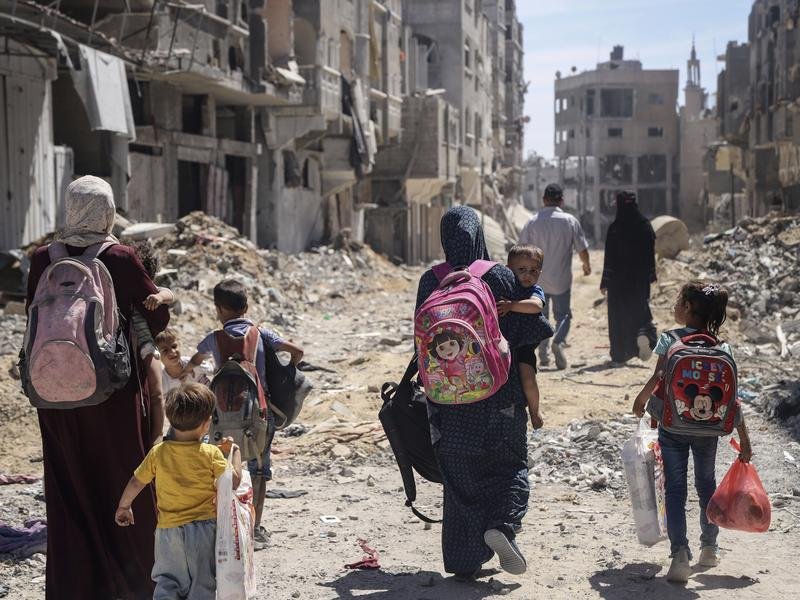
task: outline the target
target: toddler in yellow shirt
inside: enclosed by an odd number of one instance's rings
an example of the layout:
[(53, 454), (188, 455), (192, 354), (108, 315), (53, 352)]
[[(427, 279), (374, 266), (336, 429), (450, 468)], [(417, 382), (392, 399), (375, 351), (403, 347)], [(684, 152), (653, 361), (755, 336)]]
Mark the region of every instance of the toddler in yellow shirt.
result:
[(121, 496), (115, 516), (116, 523), (122, 527), (135, 523), (131, 505), (138, 494), (155, 479), (158, 514), (157, 529), (155, 533), (155, 560), (151, 576), (155, 583), (154, 600), (185, 598), (196, 600), (214, 600), (216, 591), (215, 566), (216, 506), (216, 483), (228, 465), (223, 451), (232, 452), (233, 488), (237, 489), (241, 476), (241, 460), (238, 447), (227, 437), (219, 447), (199, 441), (208, 433), (215, 402), (214, 394), (202, 384), (189, 383), (171, 391), (166, 397), (165, 414), (175, 432), (174, 438), (155, 445), (135, 471)]

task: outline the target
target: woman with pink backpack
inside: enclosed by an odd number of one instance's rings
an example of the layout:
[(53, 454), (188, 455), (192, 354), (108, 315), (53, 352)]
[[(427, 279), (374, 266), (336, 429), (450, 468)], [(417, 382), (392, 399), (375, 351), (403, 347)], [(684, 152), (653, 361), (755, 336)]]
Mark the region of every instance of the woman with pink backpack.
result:
[(127, 324), (135, 307), (145, 317), (154, 336), (162, 331), (170, 320), (167, 306), (145, 311), (144, 300), (158, 290), (145, 272), (133, 248), (119, 244), (111, 233), (116, 215), (112, 189), (103, 179), (86, 175), (69, 184), (66, 194), (66, 224), (49, 246), (39, 248), (33, 256), (28, 282), (28, 328), (21, 363), (22, 382), (29, 399), (37, 407), (42, 440), (47, 518), (46, 598), (50, 600), (84, 598), (144, 599), (152, 597), (153, 585), (151, 578), (156, 510), (152, 492), (141, 494), (134, 504), (138, 528), (118, 528), (109, 517), (134, 468), (143, 460), (153, 440), (149, 399), (136, 352), (130, 350)]
[[(458, 206), (449, 210), (441, 220), (441, 240), (447, 263), (427, 271), (420, 279), (417, 300), (416, 333), (421, 373), (430, 390), (426, 389), (432, 442), (443, 480), (444, 502), (442, 546), (445, 571), (465, 580), (475, 579), (483, 564), (497, 554), (502, 568), (511, 574), (522, 574), (526, 569), (525, 559), (514, 541), (527, 509), (529, 492), (526, 437), (528, 420), (527, 405), (516, 367), (508, 365), (507, 349), (541, 342), (542, 332), (535, 315), (511, 313), (499, 320), (499, 336), (495, 330), (497, 322), (495, 300), (524, 300), (512, 271), (503, 265), (484, 262), (489, 260), (479, 216), (470, 207)], [(456, 298), (447, 306), (448, 285), (454, 290), (470, 277), (479, 278), (491, 290), (491, 310), (477, 319), (472, 318), (476, 313), (460, 301), (470, 291), (452, 293)], [(465, 379), (477, 377), (488, 384), (463, 389)], [(480, 291), (473, 297), (479, 309), (487, 302)], [(435, 335), (449, 330), (459, 328), (458, 335)], [(470, 274), (452, 272), (468, 268)], [(471, 363), (481, 363), (479, 368), (469, 368)]]

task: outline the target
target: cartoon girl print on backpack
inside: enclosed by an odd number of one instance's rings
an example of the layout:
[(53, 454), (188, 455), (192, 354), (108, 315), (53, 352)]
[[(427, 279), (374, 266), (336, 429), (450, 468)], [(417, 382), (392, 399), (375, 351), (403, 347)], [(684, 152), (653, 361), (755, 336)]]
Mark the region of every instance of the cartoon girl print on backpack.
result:
[(456, 393), (465, 387), (467, 372), (465, 361), (464, 350), (466, 345), (463, 336), (448, 330), (436, 334), (428, 347), (430, 353), (438, 362), (444, 373), (446, 378), (452, 389), (452, 392)]

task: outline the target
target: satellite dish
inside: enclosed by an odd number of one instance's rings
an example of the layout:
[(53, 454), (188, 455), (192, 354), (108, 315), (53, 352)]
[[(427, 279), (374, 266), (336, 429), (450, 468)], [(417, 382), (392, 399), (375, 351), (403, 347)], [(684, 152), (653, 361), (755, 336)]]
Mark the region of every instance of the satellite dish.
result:
[(557, 80), (561, 78), (561, 73), (560, 71), (556, 71), (555, 75)]
[(576, 65), (571, 67), (571, 72), (574, 73), (576, 73), (577, 69)]

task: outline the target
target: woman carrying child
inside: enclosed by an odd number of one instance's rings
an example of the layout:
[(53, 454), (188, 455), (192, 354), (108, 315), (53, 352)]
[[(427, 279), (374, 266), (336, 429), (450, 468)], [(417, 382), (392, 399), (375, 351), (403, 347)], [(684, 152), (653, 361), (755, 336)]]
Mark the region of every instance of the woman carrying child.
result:
[[(658, 438), (664, 462), (667, 527), (671, 548), (671, 565), (666, 577), (669, 581), (686, 583), (691, 572), (690, 561), (692, 557), (687, 538), (686, 512), (688, 459), (690, 450), (693, 456), (696, 490), (699, 498), (701, 531), (699, 565), (705, 567), (716, 567), (720, 561), (717, 541), (719, 526), (709, 522), (705, 510), (716, 489), (715, 463), (719, 437), (712, 435), (688, 435), (668, 431), (662, 421), (659, 425)], [(635, 400), (632, 410), (636, 416), (643, 417), (646, 407), (653, 417), (661, 421), (664, 413), (657, 407), (668, 402), (662, 398), (650, 398), (663, 379), (668, 351), (673, 344), (693, 334), (706, 334), (717, 340), (719, 348), (732, 359), (734, 355), (729, 345), (718, 340), (719, 331), (726, 318), (728, 291), (720, 285), (694, 281), (683, 285), (674, 306), (674, 319), (682, 327), (662, 333), (654, 350), (659, 357), (654, 373)], [(741, 443), (740, 461), (749, 462), (752, 452), (746, 425), (736, 404), (735, 424)], [(708, 420), (713, 411), (701, 402), (690, 408), (699, 420)], [(706, 401), (712, 406), (711, 393)], [(686, 388), (699, 386), (692, 384)]]
[[(513, 540), (527, 510), (529, 491), (526, 438), (528, 417), (525, 398), (516, 369), (512, 369), (508, 381), (494, 396), (472, 404), (448, 405), (429, 404), (433, 446), (443, 475), (444, 503), (442, 547), (445, 570), (465, 579), (474, 578), (484, 563), (497, 553), (503, 568), (510, 573), (521, 574), (526, 570), (526, 561)], [(449, 210), (441, 220), (441, 238), (446, 260), (453, 267), (466, 267), (476, 260), (489, 258), (479, 217), (471, 208), (460, 206)], [(534, 343), (534, 318), (520, 313), (510, 313), (500, 321), (502, 332), (512, 348)], [(531, 297), (521, 294), (513, 273), (506, 266), (496, 265), (483, 277), (496, 299), (521, 300)], [(420, 279), (417, 298), (417, 309), (440, 284), (430, 269)]]

